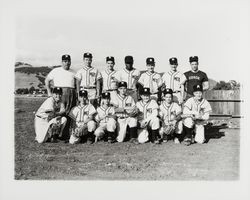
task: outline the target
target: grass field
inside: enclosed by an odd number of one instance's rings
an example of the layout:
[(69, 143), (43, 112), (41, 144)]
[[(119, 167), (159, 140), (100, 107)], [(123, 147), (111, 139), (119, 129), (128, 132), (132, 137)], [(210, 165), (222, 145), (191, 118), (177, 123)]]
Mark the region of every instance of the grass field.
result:
[(220, 126), (214, 126), (207, 130), (206, 137), (208, 142), (202, 145), (196, 144), (187, 147), (182, 144), (175, 144), (171, 141), (158, 146), (150, 143), (135, 145), (127, 142), (110, 144), (104, 142), (100, 142), (96, 144), (84, 144), (72, 145), (63, 142), (39, 144), (34, 141), (35, 135), (33, 122), (34, 118), (34, 114), (45, 98), (15, 97), (15, 179), (22, 180), (30, 179), (35, 180), (49, 179), (58, 180), (66, 179), (67, 180), (235, 180), (239, 179), (240, 129), (230, 129)]

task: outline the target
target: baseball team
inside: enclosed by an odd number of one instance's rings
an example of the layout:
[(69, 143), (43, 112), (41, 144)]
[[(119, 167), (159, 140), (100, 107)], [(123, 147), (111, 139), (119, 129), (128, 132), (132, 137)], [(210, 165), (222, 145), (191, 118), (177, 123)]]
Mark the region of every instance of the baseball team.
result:
[(70, 68), (71, 64), (71, 56), (66, 54), (62, 56), (62, 66), (54, 69), (48, 74), (45, 80), (45, 84), (48, 92), (48, 97), (42, 104), (35, 114), (35, 121), (34, 119), (36, 137), (35, 139), (38, 143), (51, 142), (56, 142), (61, 139), (71, 144), (84, 143), (98, 143), (101, 139), (109, 143), (129, 141), (135, 144), (150, 142), (154, 144), (158, 144), (172, 140), (177, 144), (182, 143), (188, 146), (196, 142), (201, 144), (205, 142), (205, 132), (204, 125), (206, 125), (212, 110), (210, 104), (203, 96), (203, 92), (209, 88), (208, 78), (206, 74), (198, 69), (199, 59), (197, 56), (190, 56), (189, 61), (192, 69), (184, 74), (177, 70), (178, 64), (177, 58), (173, 57), (169, 59), (170, 70), (162, 75), (159, 73), (155, 72), (155, 60), (152, 56), (146, 59), (146, 71), (139, 71), (133, 67), (134, 61), (132, 56), (125, 56), (125, 67), (118, 71), (114, 69), (115, 63), (115, 58), (111, 56), (106, 57), (106, 69), (101, 72), (92, 65), (92, 53), (83, 53), (83, 64), (80, 69), (76, 73)]

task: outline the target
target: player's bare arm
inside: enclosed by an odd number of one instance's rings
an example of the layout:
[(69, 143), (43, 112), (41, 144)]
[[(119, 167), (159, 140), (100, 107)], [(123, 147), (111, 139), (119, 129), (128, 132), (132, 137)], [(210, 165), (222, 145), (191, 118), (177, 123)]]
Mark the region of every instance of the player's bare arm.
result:
[(45, 82), (45, 88), (46, 86), (48, 96), (52, 96), (52, 94), (50, 86), (50, 81), (52, 81), (48, 79), (50, 78), (46, 77)]
[(204, 90), (208, 90), (209, 88), (209, 83), (210, 82), (206, 81), (202, 83), (203, 89)]

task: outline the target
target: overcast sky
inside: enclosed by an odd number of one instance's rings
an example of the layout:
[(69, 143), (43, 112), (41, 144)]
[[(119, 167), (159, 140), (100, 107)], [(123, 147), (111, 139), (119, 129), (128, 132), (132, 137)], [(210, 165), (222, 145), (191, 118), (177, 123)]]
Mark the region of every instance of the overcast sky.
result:
[(81, 66), (82, 58), (82, 54), (87, 51), (92, 52), (93, 56), (93, 65), (100, 69), (105, 67), (105, 56), (114, 56), (116, 60), (116, 69), (124, 68), (124, 56), (129, 55), (134, 56), (135, 64), (134, 66), (140, 70), (145, 69), (145, 61), (147, 57), (154, 57), (156, 61), (156, 71), (161, 72), (169, 70), (168, 59), (171, 57), (177, 57), (179, 61), (179, 70), (184, 72), (190, 69), (188, 60), (190, 56), (197, 55), (200, 59), (200, 69), (206, 72), (210, 78), (217, 80), (240, 80), (239, 60), (241, 59), (242, 26), (245, 26), (241, 12), (244, 9), (245, 1), (238, 1), (228, 0), (226, 1), (151, 1), (147, 3), (146, 1), (124, 1), (120, 2), (114, 1), (93, 1), (77, 4), (79, 6), (73, 6), (69, 3), (59, 9), (55, 10), (51, 8), (41, 9), (38, 12), (25, 7), (18, 14), (16, 22), (16, 61), (20, 61), (29, 63), (35, 66), (54, 65), (60, 64), (61, 55), (66, 53), (72, 55), (72, 68), (78, 70)]

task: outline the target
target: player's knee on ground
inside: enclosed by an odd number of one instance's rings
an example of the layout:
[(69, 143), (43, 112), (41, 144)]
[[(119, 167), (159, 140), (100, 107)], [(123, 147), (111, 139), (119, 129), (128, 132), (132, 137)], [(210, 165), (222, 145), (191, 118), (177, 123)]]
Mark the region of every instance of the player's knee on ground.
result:
[(67, 121), (67, 118), (66, 117), (62, 117), (61, 120), (61, 125), (65, 125)]
[(116, 128), (116, 120), (112, 118), (110, 118), (107, 123), (107, 131), (112, 132), (114, 132)]
[(104, 133), (105, 133), (103, 128), (101, 127), (99, 127), (95, 130), (94, 135), (99, 138), (103, 137)]
[(96, 127), (96, 123), (92, 120), (88, 122), (87, 125), (88, 131), (91, 132), (95, 131)]
[(201, 144), (204, 143), (205, 139), (205, 133), (204, 129), (205, 130), (203, 125), (195, 125), (195, 140), (196, 142)]
[(160, 128), (160, 121), (158, 117), (155, 117), (151, 119), (149, 123), (149, 127), (150, 126), (152, 130), (156, 130)]
[(69, 141), (70, 144), (76, 144), (80, 142), (80, 138), (73, 135), (71, 135)]
[(183, 123), (184, 122), (180, 121), (179, 122), (178, 121), (176, 125), (175, 132), (177, 134), (181, 134), (183, 130)]
[(130, 117), (130, 119), (129, 117), (127, 123), (130, 128), (137, 127), (137, 119), (135, 118)]
[(188, 117), (189, 118), (185, 118), (183, 121), (183, 124), (188, 128), (192, 128), (194, 125), (194, 120), (192, 118)]
[(139, 129), (138, 132), (138, 142), (141, 143), (145, 143), (149, 140), (148, 136), (149, 134), (147, 130), (148, 129)]

